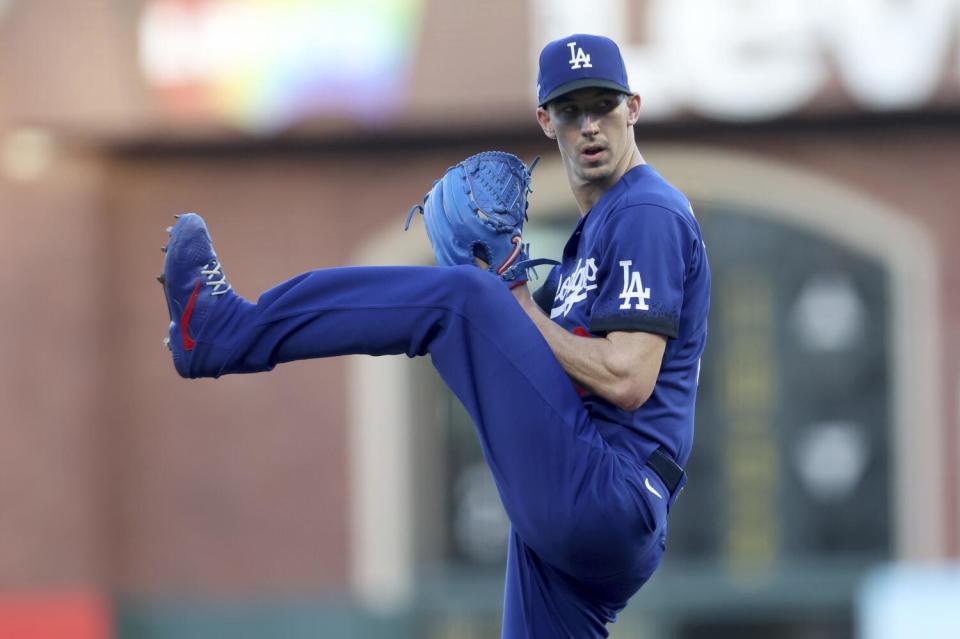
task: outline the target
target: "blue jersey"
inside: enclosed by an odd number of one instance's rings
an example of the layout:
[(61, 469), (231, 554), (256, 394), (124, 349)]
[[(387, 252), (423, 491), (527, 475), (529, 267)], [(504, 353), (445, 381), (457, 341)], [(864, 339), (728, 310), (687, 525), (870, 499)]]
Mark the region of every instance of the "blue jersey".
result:
[(605, 439), (612, 445), (630, 451), (643, 461), (660, 445), (682, 466), (690, 454), (694, 428), (694, 410), (700, 358), (705, 345), (710, 286), (710, 272), (701, 232), (688, 200), (649, 165), (641, 165), (627, 172), (581, 219), (565, 247), (561, 265), (553, 268), (544, 286), (536, 292), (535, 299), (554, 321), (573, 333), (598, 337), (613, 331), (644, 331), (668, 337), (660, 373), (653, 394), (638, 410), (628, 412), (595, 395), (584, 393), (583, 401)]

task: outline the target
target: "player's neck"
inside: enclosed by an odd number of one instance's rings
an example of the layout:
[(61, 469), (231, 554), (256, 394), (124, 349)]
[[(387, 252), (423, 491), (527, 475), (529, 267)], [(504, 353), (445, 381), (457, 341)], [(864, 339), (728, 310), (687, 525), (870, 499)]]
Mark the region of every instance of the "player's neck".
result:
[(632, 169), (646, 163), (635, 144), (630, 152), (625, 155), (614, 171), (603, 180), (589, 181), (575, 181), (571, 178), (571, 186), (582, 217), (588, 213), (599, 199), (622, 178), (625, 173)]

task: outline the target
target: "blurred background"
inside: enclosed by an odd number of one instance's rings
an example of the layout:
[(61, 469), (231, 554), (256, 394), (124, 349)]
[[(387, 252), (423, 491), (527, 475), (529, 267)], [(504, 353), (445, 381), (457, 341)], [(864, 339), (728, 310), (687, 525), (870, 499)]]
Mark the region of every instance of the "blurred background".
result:
[(162, 342), (168, 320), (157, 276), (173, 213), (204, 213), (233, 286), (248, 298), (304, 270), (346, 264), (432, 262), (422, 229), (402, 234), (403, 217), (448, 166), (482, 149), (544, 157), (535, 173), (528, 238), (539, 256), (556, 256), (578, 216), (557, 153), (534, 122), (536, 55), (547, 40), (575, 32), (605, 33), (619, 41), (644, 109), (637, 137), (646, 159), (692, 199), (709, 245), (714, 281), (710, 342), (704, 358), (690, 483), (673, 510), (666, 561), (611, 629), (619, 639), (960, 637), (960, 256), (960, 0), (488, 0), (0, 0), (0, 617), (0, 637), (77, 639), (215, 637), (484, 639), (498, 637), (507, 524), (468, 420), (425, 360), (349, 358), (288, 364), (269, 374), (189, 382), (177, 378)]

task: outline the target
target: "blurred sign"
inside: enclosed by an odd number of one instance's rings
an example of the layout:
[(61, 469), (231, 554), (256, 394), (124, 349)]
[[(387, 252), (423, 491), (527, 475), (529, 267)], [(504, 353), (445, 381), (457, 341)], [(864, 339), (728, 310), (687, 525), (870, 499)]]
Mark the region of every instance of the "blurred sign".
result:
[[(664, 119), (686, 110), (717, 120), (754, 121), (787, 116), (808, 107), (851, 102), (867, 111), (911, 110), (929, 106), (944, 83), (960, 86), (951, 55), (956, 58), (960, 0), (648, 0), (640, 4), (626, 0), (596, 0), (596, 6), (586, 13), (580, 0), (534, 0), (533, 47), (538, 51), (543, 42), (577, 32), (603, 32), (621, 43), (632, 87), (645, 98), (641, 117), (652, 120)], [(643, 31), (642, 42), (636, 42), (632, 32)], [(837, 100), (837, 83), (847, 100)]]
[(960, 636), (960, 612), (957, 605), (960, 600), (960, 564), (950, 564), (918, 566), (894, 564), (871, 574), (862, 587), (859, 598), (857, 614), (858, 637), (862, 639), (900, 639), (904, 637), (922, 637), (926, 639), (951, 639)]
[(139, 53), (141, 69), (149, 83), (159, 90), (164, 107), (176, 114), (231, 123), (247, 130), (268, 132), (317, 113), (341, 115), (355, 121), (375, 121), (390, 118), (403, 103), (412, 46), (420, 21), (422, 0), (287, 0), (279, 3), (266, 0), (152, 0), (146, 3), (139, 25)]
[[(721, 121), (763, 121), (804, 113), (920, 110), (960, 102), (960, 78), (957, 73), (960, 0), (592, 0), (589, 12), (581, 0), (529, 0), (531, 20), (499, 21), (487, 7), (466, 15), (443, 2), (417, 0), (144, 0), (138, 39), (140, 68), (147, 82), (156, 89), (165, 112), (192, 121), (233, 124), (249, 131), (270, 133), (301, 121), (320, 118), (367, 124), (449, 115), (458, 106), (489, 106), (490, 117), (506, 123), (521, 116), (516, 104), (533, 102), (538, 53), (545, 41), (578, 32), (605, 33), (620, 42), (633, 88), (643, 95), (642, 118), (652, 122), (690, 114)], [(530, 79), (517, 83), (510, 72), (519, 65)], [(453, 73), (470, 76), (469, 90), (465, 90)], [(416, 78), (416, 112), (408, 99)], [(445, 87), (432, 93), (424, 87)]]

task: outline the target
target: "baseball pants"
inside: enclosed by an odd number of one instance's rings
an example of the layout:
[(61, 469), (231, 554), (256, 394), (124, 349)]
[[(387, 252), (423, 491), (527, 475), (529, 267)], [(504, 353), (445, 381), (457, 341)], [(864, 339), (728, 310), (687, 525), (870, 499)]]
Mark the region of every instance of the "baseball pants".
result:
[(659, 478), (631, 455), (611, 447), (599, 434), (572, 383), (537, 328), (498, 278), (473, 266), (454, 267), (352, 267), (318, 270), (300, 275), (265, 292), (255, 305), (238, 298), (204, 325), (194, 356), (194, 369), (206, 376), (265, 371), (282, 362), (349, 354), (430, 356), (437, 372), (469, 412), (512, 527), (510, 571), (543, 570), (545, 575), (508, 575), (505, 618), (520, 614), (517, 589), (533, 577), (554, 582), (551, 598), (577, 597), (577, 606), (596, 605), (598, 618), (613, 616), (659, 565), (666, 525), (666, 504), (650, 497), (643, 480), (654, 481), (664, 496), (668, 493)]

